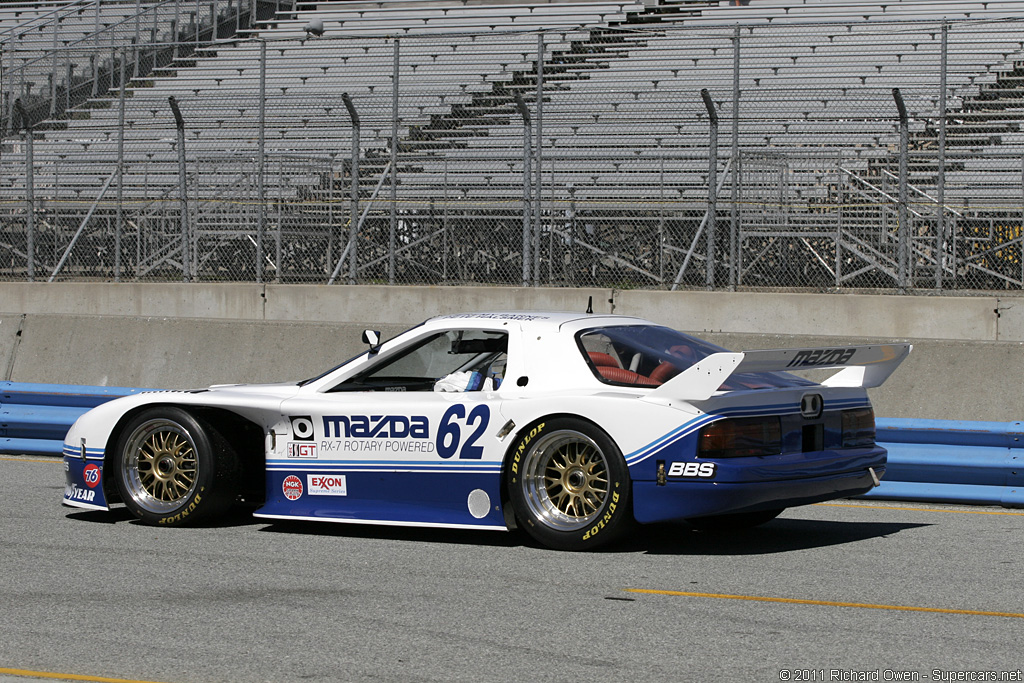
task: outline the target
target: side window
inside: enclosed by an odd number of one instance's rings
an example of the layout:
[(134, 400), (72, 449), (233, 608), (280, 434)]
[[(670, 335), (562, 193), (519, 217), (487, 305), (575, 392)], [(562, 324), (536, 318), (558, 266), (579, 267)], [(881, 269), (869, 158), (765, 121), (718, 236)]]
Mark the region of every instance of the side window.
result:
[(503, 378), (507, 349), (507, 333), (470, 329), (463, 329), (436, 333), (425, 338), (415, 345), (397, 354), (383, 358), (364, 371), (335, 387), (330, 391), (467, 391), (497, 388)]

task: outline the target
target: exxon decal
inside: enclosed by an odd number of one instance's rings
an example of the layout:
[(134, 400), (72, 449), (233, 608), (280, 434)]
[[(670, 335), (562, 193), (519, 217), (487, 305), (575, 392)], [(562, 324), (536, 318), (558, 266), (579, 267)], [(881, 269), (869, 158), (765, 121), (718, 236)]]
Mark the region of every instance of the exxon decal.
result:
[(424, 439), (429, 438), (429, 422), (427, 416), (375, 415), (371, 416), (355, 415), (351, 416), (323, 416), (325, 438), (409, 438)]

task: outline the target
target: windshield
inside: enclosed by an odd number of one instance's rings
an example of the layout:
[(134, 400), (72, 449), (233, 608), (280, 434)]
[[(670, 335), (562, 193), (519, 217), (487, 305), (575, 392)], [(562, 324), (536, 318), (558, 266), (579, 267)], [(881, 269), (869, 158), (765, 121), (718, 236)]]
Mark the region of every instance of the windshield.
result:
[[(578, 345), (596, 377), (606, 383), (617, 385), (654, 387), (661, 385), (709, 355), (728, 350), (667, 327), (651, 325), (625, 325), (595, 328), (581, 332), (577, 337)], [(814, 383), (788, 373), (774, 372), (770, 373), (741, 373), (732, 375), (720, 388), (724, 391), (747, 390), (813, 385)]]

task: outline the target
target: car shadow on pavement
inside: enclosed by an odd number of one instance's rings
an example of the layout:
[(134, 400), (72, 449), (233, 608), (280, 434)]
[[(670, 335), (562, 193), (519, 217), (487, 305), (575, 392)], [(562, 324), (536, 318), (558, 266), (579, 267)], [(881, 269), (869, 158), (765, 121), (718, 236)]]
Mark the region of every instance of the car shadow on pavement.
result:
[[(67, 519), (98, 524), (108, 524), (127, 523), (135, 525), (143, 525), (124, 505), (114, 505), (109, 511), (99, 510), (79, 510), (65, 514)], [(261, 525), (266, 521), (252, 517), (253, 508), (240, 506), (231, 509), (226, 513), (213, 519), (189, 525), (190, 528), (225, 528)]]
[[(344, 523), (328, 523), (300, 521), (274, 521), (260, 531), (269, 533), (300, 534), (361, 539), (373, 539), (435, 543), (442, 544), (489, 546), (494, 547), (515, 547), (525, 545), (526, 534), (466, 529), (447, 529)], [(256, 520), (265, 523), (267, 520)]]
[(625, 552), (644, 551), (651, 554), (699, 555), (754, 555), (780, 553), (839, 545), (886, 537), (906, 530), (932, 525), (924, 523), (891, 522), (829, 521), (779, 518), (759, 526), (739, 531), (699, 531), (684, 524), (658, 524), (639, 527), (639, 531), (629, 540), (610, 549)]
[[(598, 553), (643, 553), (659, 555), (754, 555), (780, 553), (846, 544), (889, 536), (909, 529), (930, 526), (924, 523), (839, 521), (792, 519), (782, 517), (753, 528), (737, 531), (699, 531), (683, 523), (639, 525), (627, 539), (597, 549)], [(310, 521), (269, 520), (252, 517), (252, 508), (237, 507), (225, 515), (192, 528), (222, 528), (259, 526), (258, 532), (360, 539), (371, 539), (488, 547), (547, 549), (521, 531), (504, 532), (356, 524), (325, 523)], [(98, 524), (142, 524), (122, 505), (107, 511), (94, 510), (69, 512), (66, 517), (73, 520)]]

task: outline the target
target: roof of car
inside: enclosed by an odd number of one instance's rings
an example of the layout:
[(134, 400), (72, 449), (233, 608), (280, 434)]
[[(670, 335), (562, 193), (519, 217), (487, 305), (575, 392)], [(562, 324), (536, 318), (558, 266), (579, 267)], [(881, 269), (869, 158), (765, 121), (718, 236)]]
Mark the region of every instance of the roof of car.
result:
[(578, 323), (582, 327), (592, 323), (607, 324), (650, 324), (650, 321), (635, 317), (597, 313), (592, 314), (566, 311), (485, 311), (442, 315), (429, 319), (427, 323), (441, 323), (458, 319), (470, 323), (474, 322), (479, 323), (512, 322), (527, 323), (531, 326), (544, 327), (561, 327), (568, 323)]

